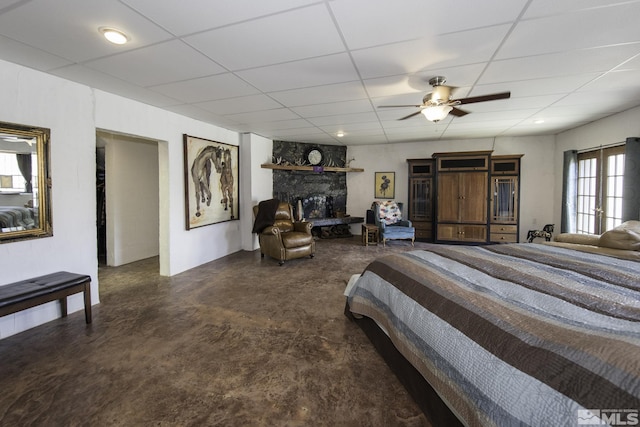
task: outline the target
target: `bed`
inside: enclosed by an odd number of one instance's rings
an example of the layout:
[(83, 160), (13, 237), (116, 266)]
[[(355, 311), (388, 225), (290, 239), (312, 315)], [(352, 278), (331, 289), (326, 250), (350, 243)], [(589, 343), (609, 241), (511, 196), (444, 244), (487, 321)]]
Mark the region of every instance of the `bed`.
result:
[(485, 246), (428, 245), (423, 249), (382, 257), (370, 263), (362, 274), (354, 275), (345, 290), (347, 297), (345, 313), (360, 325), (435, 426), (466, 425), (472, 426), (557, 425), (597, 424), (601, 420), (634, 426), (640, 407), (640, 262), (553, 245), (524, 243)]
[(29, 230), (37, 227), (37, 214), (34, 208), (30, 208), (17, 206), (0, 206), (0, 232), (9, 231)]

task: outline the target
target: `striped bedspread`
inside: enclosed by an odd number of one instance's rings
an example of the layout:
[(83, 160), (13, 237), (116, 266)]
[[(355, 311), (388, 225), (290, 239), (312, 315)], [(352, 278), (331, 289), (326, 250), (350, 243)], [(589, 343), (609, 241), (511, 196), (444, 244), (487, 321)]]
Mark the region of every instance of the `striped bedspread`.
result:
[(640, 406), (640, 263), (540, 244), (512, 244), (508, 245), (473, 246), (430, 245), (425, 249), (384, 257), (372, 262), (347, 293), (351, 312), (372, 318), (386, 331), (398, 349), (424, 376), (463, 423), (472, 426), (561, 426), (596, 425), (602, 420), (614, 425), (637, 425)]

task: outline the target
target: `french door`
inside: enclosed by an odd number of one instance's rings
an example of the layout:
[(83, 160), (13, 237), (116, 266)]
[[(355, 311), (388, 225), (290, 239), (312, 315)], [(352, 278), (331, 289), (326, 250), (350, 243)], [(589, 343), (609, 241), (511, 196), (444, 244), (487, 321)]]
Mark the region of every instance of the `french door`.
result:
[(578, 178), (577, 233), (601, 234), (622, 223), (622, 197), (624, 170), (624, 146), (618, 146), (581, 153), (578, 156)]

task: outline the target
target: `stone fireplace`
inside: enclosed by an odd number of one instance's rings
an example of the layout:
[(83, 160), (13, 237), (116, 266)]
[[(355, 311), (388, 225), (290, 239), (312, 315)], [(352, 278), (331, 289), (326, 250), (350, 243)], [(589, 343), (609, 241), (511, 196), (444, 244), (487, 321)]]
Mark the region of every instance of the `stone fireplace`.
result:
[[(346, 172), (323, 172), (288, 170), (273, 170), (273, 197), (279, 200), (289, 202), (294, 208), (294, 216), (299, 219), (299, 206), (302, 207), (304, 219), (312, 221), (320, 226), (314, 228), (314, 232), (321, 237), (334, 237), (351, 236), (348, 223), (341, 224), (339, 220), (330, 220), (344, 217), (347, 213), (346, 199), (347, 195)], [(319, 147), (324, 153), (324, 166), (344, 167), (346, 162), (346, 147), (278, 141), (273, 141), (273, 161), (278, 164), (301, 165), (306, 151), (311, 147)]]
[[(294, 207), (296, 218), (298, 201), (302, 202), (304, 213), (304, 218), (308, 219), (315, 218), (330, 218), (347, 212), (346, 202), (347, 196), (346, 173), (342, 172), (331, 172), (293, 171), (273, 170), (273, 197), (288, 202)], [(330, 162), (332, 166), (344, 167), (346, 160), (346, 147), (340, 146), (318, 145), (281, 141), (273, 141), (273, 156), (274, 160), (294, 165), (299, 163), (303, 158), (305, 151), (312, 146), (320, 147), (325, 154), (325, 162)]]

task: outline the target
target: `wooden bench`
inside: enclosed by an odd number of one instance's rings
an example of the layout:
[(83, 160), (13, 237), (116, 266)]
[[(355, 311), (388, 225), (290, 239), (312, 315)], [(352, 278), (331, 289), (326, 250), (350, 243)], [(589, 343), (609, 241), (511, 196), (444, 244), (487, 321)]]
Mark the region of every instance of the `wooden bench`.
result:
[(91, 280), (90, 276), (62, 271), (54, 273), (5, 285), (0, 286), (0, 317), (55, 300), (60, 300), (62, 317), (67, 317), (67, 304), (66, 297), (73, 294), (84, 292), (85, 319), (87, 324), (91, 323), (91, 293), (90, 288)]

